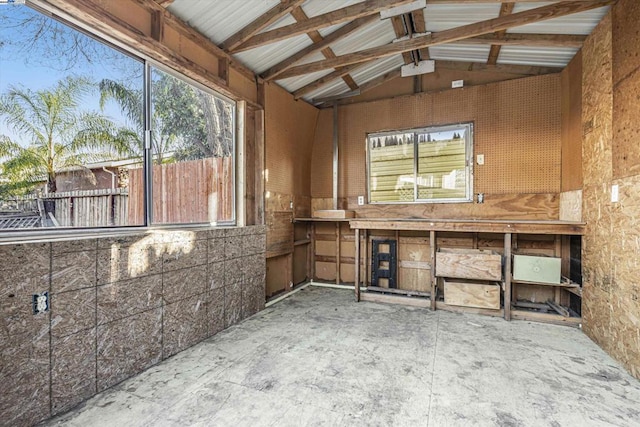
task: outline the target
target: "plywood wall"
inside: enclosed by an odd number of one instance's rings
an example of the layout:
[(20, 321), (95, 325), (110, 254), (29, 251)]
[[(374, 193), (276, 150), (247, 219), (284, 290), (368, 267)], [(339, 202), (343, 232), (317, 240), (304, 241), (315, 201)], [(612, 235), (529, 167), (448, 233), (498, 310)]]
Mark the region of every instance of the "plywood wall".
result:
[(582, 189), (582, 54), (580, 50), (561, 74), (561, 81), (562, 93), (561, 104), (562, 172), (561, 188), (563, 192)]
[[(558, 196), (561, 180), (561, 129), (560, 76), (556, 74), (514, 80), (434, 93), (424, 93), (339, 107), (339, 135), (340, 167), (339, 194), (345, 207), (356, 210), (360, 216), (421, 216), (531, 218), (558, 219)], [(366, 194), (366, 135), (371, 132), (418, 127), (428, 125), (456, 123), (474, 121), (474, 154), (485, 154), (485, 166), (474, 166), (474, 193), (485, 193), (485, 203), (481, 205), (472, 203), (451, 205), (372, 205), (364, 207), (356, 206), (357, 196)], [(332, 168), (331, 111), (323, 109), (319, 121), (323, 126), (316, 131), (311, 169), (313, 179), (312, 194), (313, 199), (327, 199), (332, 195)]]
[[(638, 25), (640, 18), (640, 8), (636, 0), (620, 0), (588, 38), (583, 48), (583, 94), (582, 117), (583, 147), (583, 217), (587, 224), (586, 233), (583, 239), (583, 330), (610, 354), (619, 361), (636, 377), (640, 378), (640, 305), (640, 266), (636, 260), (640, 248), (640, 171), (632, 167), (623, 167), (630, 158), (638, 165), (640, 158), (635, 157), (638, 150), (637, 138), (631, 137), (640, 133), (640, 104), (637, 100), (640, 83), (640, 57), (638, 53)], [(611, 188), (614, 184), (620, 187), (620, 202), (611, 202)]]
[[(303, 101), (295, 101), (291, 95), (275, 84), (264, 85), (265, 119), (265, 216), (267, 227), (267, 265), (269, 273), (267, 277), (267, 288), (270, 295), (289, 289), (294, 280), (292, 266), (294, 254), (293, 217), (309, 217), (311, 212), (310, 183), (311, 152), (318, 113), (317, 109)], [(288, 266), (283, 274), (282, 265)]]

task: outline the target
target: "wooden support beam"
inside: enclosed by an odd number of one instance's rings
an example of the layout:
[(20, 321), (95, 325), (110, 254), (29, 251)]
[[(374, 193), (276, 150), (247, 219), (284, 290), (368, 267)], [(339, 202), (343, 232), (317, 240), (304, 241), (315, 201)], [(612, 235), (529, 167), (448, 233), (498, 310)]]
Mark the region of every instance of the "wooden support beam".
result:
[(344, 67), (336, 69), (335, 71), (293, 92), (294, 99), (298, 99), (307, 94), (337, 79), (348, 74), (352, 71), (360, 67), (363, 64), (356, 64)]
[(162, 7), (165, 8), (169, 7), (174, 1), (175, 0), (155, 0), (156, 3)]
[(272, 43), (322, 28), (331, 26), (351, 21), (364, 16), (375, 14), (383, 10), (391, 8), (399, 5), (411, 3), (414, 0), (365, 0), (365, 1), (320, 15), (313, 17), (306, 21), (293, 24), (255, 35), (232, 51), (238, 52), (258, 47), (267, 44)]
[(504, 312), (504, 316), (505, 320), (511, 320), (511, 303), (512, 297), (511, 295), (512, 291), (511, 274), (512, 276), (511, 270), (512, 258), (511, 260), (512, 242), (512, 233), (505, 233), (504, 238), (504, 260), (505, 264), (504, 271), (504, 293), (503, 298)]
[(360, 301), (360, 241), (360, 230), (355, 228), (355, 257), (356, 261), (355, 266), (355, 277), (354, 281), (355, 281), (354, 285), (355, 293), (355, 301), (358, 302)]
[[(419, 9), (411, 13), (412, 17), (415, 27), (415, 32), (420, 33), (426, 33), (426, 26), (424, 14), (424, 9)], [(430, 55), (428, 47), (427, 48), (423, 48), (419, 50), (420, 54), (422, 60), (426, 60), (430, 59)]]
[(482, 44), (503, 45), (543, 46), (546, 47), (566, 47), (581, 48), (587, 36), (579, 35), (551, 34), (535, 34), (513, 33), (507, 33), (500, 37), (493, 34), (482, 35), (466, 39), (459, 42), (461, 44)]
[(594, 9), (612, 4), (616, 0), (594, 0), (589, 2), (575, 1), (565, 1), (505, 16), (442, 31), (437, 34), (398, 42), (350, 53), (333, 59), (328, 59), (294, 67), (281, 74), (281, 78), (307, 74), (330, 68), (342, 67), (348, 65), (365, 62), (413, 50), (462, 40), (514, 27), (533, 23)]
[[(501, 45), (493, 44), (490, 49), (490, 52), (488, 57), (487, 64), (492, 65), (496, 65), (499, 54), (501, 49)], [(500, 17), (512, 14), (515, 4), (516, 3), (502, 3), (499, 14)], [(506, 29), (493, 34), (499, 39), (503, 38), (506, 33)]]
[(225, 40), (221, 45), (221, 46), (225, 51), (230, 52), (243, 43), (248, 40), (257, 33), (282, 17), (290, 13), (295, 8), (301, 5), (306, 0), (282, 0), (279, 4)]
[[(307, 21), (309, 19), (305, 12), (303, 11), (301, 7), (297, 7), (290, 12), (296, 21), (301, 22)], [(342, 76), (343, 81), (348, 85), (351, 90), (354, 90), (358, 89), (358, 85), (356, 83), (350, 75), (347, 74)], [(317, 30), (313, 30), (307, 34), (315, 44), (322, 42), (324, 38)], [(335, 58), (336, 56), (332, 49), (328, 46), (321, 50), (322, 54), (328, 59), (331, 58)]]
[[(427, 3), (430, 4), (468, 4), (491, 3), (506, 3), (513, 2), (513, 0), (428, 0)], [(540, 0), (515, 0), (519, 3), (540, 3)], [(566, 0), (564, 1), (583, 2), (587, 2), (592, 0)]]
[(430, 254), (430, 261), (431, 269), (430, 273), (431, 283), (431, 287), (430, 306), (431, 310), (436, 310), (437, 292), (436, 262), (436, 253), (437, 249), (436, 244), (437, 240), (436, 237), (436, 233), (434, 230), (430, 230), (429, 238), (430, 240), (429, 246)]
[[(396, 37), (399, 38), (409, 35), (410, 33), (405, 26), (405, 20), (404, 16), (395, 16), (391, 18), (391, 21)], [(409, 64), (413, 62), (413, 59), (410, 52), (402, 52), (403, 59), (405, 64)]]
[(274, 80), (284, 71), (292, 66), (297, 62), (318, 51), (320, 51), (350, 34), (356, 30), (368, 24), (379, 20), (378, 15), (369, 15), (358, 19), (342, 27), (328, 35), (321, 41), (305, 48), (267, 70), (262, 74), (262, 78), (267, 81)]
[(559, 67), (552, 67), (506, 64), (488, 65), (484, 63), (455, 61), (437, 60), (436, 63), (436, 68), (441, 68), (454, 70), (458, 70), (480, 72), (499, 72), (522, 75), (537, 75), (552, 74), (561, 72), (563, 68)]
[(150, 32), (151, 38), (159, 42), (162, 42), (164, 37), (164, 22), (163, 15), (162, 11), (156, 10), (151, 12), (151, 27)]

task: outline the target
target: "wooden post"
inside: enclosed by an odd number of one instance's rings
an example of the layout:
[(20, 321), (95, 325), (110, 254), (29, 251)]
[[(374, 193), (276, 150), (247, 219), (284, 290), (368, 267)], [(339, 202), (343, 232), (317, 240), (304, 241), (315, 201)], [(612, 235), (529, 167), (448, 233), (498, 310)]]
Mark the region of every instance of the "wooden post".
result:
[(368, 286), (369, 276), (370, 278), (369, 269), (370, 263), (369, 256), (370, 252), (368, 242), (369, 239), (368, 234), (368, 230), (364, 228), (363, 232), (364, 244), (364, 273), (363, 282), (365, 287)]
[(315, 279), (315, 256), (316, 252), (315, 241), (315, 223), (311, 222), (311, 227), (310, 258), (311, 262), (310, 269), (310, 281), (316, 280)]
[(436, 268), (435, 264), (436, 260), (436, 233), (433, 229), (430, 232), (430, 254), (431, 268), (430, 272), (431, 278), (431, 295), (430, 300), (431, 306), (431, 310), (435, 310), (436, 308), (437, 289)]
[(338, 286), (341, 282), (340, 273), (340, 260), (341, 256), (340, 251), (340, 236), (341, 238), (340, 227), (341, 224), (338, 220), (336, 223), (336, 283)]
[(505, 233), (504, 242), (504, 254), (505, 258), (504, 281), (505, 285), (504, 298), (504, 317), (506, 321), (511, 319), (511, 252), (511, 241), (512, 233)]
[(355, 294), (355, 298), (356, 302), (360, 302), (360, 230), (356, 228), (355, 231), (355, 278), (354, 282)]

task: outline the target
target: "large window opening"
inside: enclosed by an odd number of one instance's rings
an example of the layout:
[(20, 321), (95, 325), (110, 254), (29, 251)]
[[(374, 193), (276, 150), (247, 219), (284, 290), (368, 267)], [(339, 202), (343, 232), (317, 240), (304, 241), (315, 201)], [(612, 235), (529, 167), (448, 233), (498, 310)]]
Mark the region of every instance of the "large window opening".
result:
[(235, 218), (234, 199), (235, 103), (176, 74), (162, 70), (146, 61), (112, 46), (24, 4), (0, 4), (0, 231), (97, 227), (143, 226), (155, 224), (233, 223)]
[(473, 147), (473, 125), (468, 123), (454, 125), (436, 126), (416, 129), (368, 134), (367, 140), (369, 197), (370, 203), (457, 202), (468, 202), (472, 200), (472, 181), (471, 170)]

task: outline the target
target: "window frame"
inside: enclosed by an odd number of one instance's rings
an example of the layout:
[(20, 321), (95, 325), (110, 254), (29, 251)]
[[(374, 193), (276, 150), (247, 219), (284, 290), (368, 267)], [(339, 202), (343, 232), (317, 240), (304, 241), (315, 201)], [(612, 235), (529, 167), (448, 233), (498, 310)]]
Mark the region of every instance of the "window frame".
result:
[[(143, 66), (143, 77), (144, 128), (142, 137), (144, 141), (143, 157), (144, 177), (144, 223), (120, 226), (45, 228), (22, 229), (0, 232), (0, 244), (69, 240), (99, 236), (103, 237), (135, 234), (158, 229), (195, 229), (236, 226), (244, 226), (244, 221), (238, 219), (238, 212), (245, 210), (237, 204), (243, 202), (238, 197), (238, 183), (243, 181), (238, 179), (239, 160), (244, 158), (243, 149), (242, 132), (237, 125), (243, 121), (238, 119), (242, 111), (242, 100), (229, 97), (216, 89), (214, 83), (208, 86), (172, 68), (170, 64), (165, 64), (134, 48), (111, 37), (107, 34), (80, 21), (74, 17), (38, 0), (29, 0), (18, 7), (27, 7), (33, 11), (56, 21), (61, 24), (129, 57)], [(151, 68), (154, 68), (168, 74), (211, 95), (233, 104), (232, 115), (232, 183), (231, 199), (232, 219), (213, 222), (174, 223), (154, 223), (152, 218), (153, 200), (153, 180), (151, 130)]]
[[(385, 205), (390, 204), (426, 204), (453, 203), (473, 203), (473, 186), (474, 180), (473, 176), (474, 156), (474, 121), (448, 124), (423, 126), (412, 128), (373, 132), (367, 133), (365, 138), (366, 152), (366, 181), (367, 199), (369, 204)], [(418, 184), (417, 180), (419, 164), (418, 148), (419, 150), (418, 135), (424, 133), (431, 133), (457, 130), (465, 127), (465, 197), (459, 198), (444, 198), (422, 199), (418, 198)], [(371, 139), (393, 135), (404, 134), (413, 133), (413, 185), (414, 189), (413, 200), (387, 201), (372, 201), (371, 194)]]

